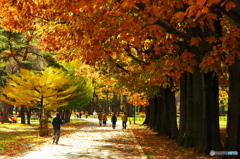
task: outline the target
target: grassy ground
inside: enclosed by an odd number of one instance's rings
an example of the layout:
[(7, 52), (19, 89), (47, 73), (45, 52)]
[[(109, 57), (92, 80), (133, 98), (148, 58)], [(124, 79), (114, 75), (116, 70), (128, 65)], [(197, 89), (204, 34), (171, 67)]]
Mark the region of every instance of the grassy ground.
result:
[[(35, 125), (33, 121), (33, 124), (29, 125), (23, 124), (16, 123), (18, 124), (11, 124), (7, 123), (5, 124), (0, 124), (0, 156), (2, 155), (13, 156), (19, 153), (26, 151), (33, 146), (35, 146), (47, 141), (52, 140), (51, 136), (52, 132), (52, 127), (50, 123), (49, 126), (49, 136), (41, 137), (39, 135), (39, 128), (38, 130), (39, 125), (37, 122)], [(72, 132), (79, 129), (86, 124), (87, 124), (87, 122), (80, 119), (76, 120), (78, 121), (74, 120), (69, 123), (63, 124), (61, 130), (61, 135), (64, 135)]]

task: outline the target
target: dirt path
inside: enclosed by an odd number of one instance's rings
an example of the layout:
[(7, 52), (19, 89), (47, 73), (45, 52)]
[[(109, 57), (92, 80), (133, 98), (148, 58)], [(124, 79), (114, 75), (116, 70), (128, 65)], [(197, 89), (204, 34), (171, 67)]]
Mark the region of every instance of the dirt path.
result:
[(51, 140), (39, 146), (32, 149), (25, 154), (22, 154), (22, 156), (10, 158), (19, 159), (52, 159), (79, 159), (83, 158), (90, 159), (108, 159), (115, 158), (119, 159), (123, 158), (136, 159), (143, 159), (148, 158), (144, 154), (136, 139), (134, 135), (130, 129), (123, 130), (121, 126), (120, 121), (117, 125), (116, 129), (112, 129), (111, 124), (110, 126), (109, 122), (107, 126), (99, 126), (97, 119), (87, 119), (93, 122), (75, 132), (69, 135), (63, 136), (60, 139), (58, 145), (53, 144)]

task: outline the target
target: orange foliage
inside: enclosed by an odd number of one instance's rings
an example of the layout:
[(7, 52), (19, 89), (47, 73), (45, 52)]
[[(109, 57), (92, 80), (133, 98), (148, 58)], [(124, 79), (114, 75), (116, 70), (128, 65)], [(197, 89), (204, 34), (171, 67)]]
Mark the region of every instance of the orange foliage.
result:
[(146, 98), (142, 97), (143, 96), (137, 93), (134, 94), (128, 97), (128, 103), (129, 103), (135, 106), (145, 106), (149, 105), (148, 100)]
[[(30, 29), (36, 31), (39, 38), (39, 42), (38, 47), (49, 51), (57, 51), (57, 59), (65, 59), (69, 60), (80, 59), (87, 64), (93, 66), (97, 65), (106, 66), (106, 62), (111, 68), (108, 73), (117, 74), (133, 90), (137, 90), (139, 86), (153, 85), (158, 86), (164, 83), (168, 83), (170, 78), (174, 77), (174, 84), (178, 86), (182, 71), (190, 71), (193, 66), (198, 66), (205, 70), (219, 70), (220, 65), (230, 65), (234, 63), (234, 59), (240, 55), (238, 50), (239, 44), (240, 30), (234, 26), (227, 26), (229, 23), (212, 9), (213, 5), (225, 8), (228, 11), (236, 6), (232, 1), (210, 0), (184, 0), (180, 1), (170, 0), (154, 1), (144, 0), (140, 2), (135, 0), (111, 1), (104, 0), (98, 1), (81, 0), (79, 1), (67, 1), (41, 0), (13, 0), (15, 1), (1, 0), (0, 5), (1, 9), (0, 14), (0, 21), (2, 26), (9, 30), (26, 31)], [(188, 45), (188, 48), (195, 46), (206, 50), (204, 57), (199, 63), (196, 62), (195, 57), (192, 53), (182, 50), (180, 44), (184, 39)], [(214, 24), (218, 20), (224, 29), (222, 36), (215, 34), (216, 29)], [(93, 70), (82, 67), (78, 71), (89, 76), (97, 76)], [(197, 28), (205, 34), (199, 34), (191, 30)], [(206, 44), (210, 49), (205, 49)], [(162, 20), (164, 24), (160, 23)], [(212, 34), (206, 35), (211, 32)]]

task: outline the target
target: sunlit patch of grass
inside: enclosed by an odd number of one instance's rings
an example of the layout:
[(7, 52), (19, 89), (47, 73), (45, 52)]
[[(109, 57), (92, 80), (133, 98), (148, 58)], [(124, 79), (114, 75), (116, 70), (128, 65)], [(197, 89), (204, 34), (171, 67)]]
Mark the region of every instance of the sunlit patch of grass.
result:
[[(40, 144), (51, 139), (53, 131), (51, 122), (48, 124), (49, 128), (49, 134), (48, 136), (40, 137), (39, 134), (39, 125), (40, 124), (36, 123), (30, 125), (17, 123), (18, 124), (11, 124), (7, 123), (5, 124), (1, 124), (0, 127), (0, 157), (1, 155), (10, 156), (15, 155), (18, 153), (31, 149), (32, 146)], [(68, 123), (64, 123), (62, 126), (62, 135), (65, 135), (74, 131), (77, 130), (89, 122), (80, 122), (84, 120), (79, 119)]]

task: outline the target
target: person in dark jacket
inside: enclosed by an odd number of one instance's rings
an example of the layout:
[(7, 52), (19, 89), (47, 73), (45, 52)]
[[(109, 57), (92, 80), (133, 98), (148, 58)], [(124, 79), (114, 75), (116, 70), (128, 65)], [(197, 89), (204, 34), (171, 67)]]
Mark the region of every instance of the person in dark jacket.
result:
[(113, 129), (115, 129), (117, 120), (117, 118), (114, 112), (113, 115), (111, 119)]
[(57, 117), (53, 118), (52, 123), (54, 131), (53, 136), (53, 143), (59, 144), (58, 143), (60, 136), (60, 130), (61, 126), (63, 123), (62, 119), (60, 117), (60, 112), (59, 114), (57, 111), (56, 116)]

